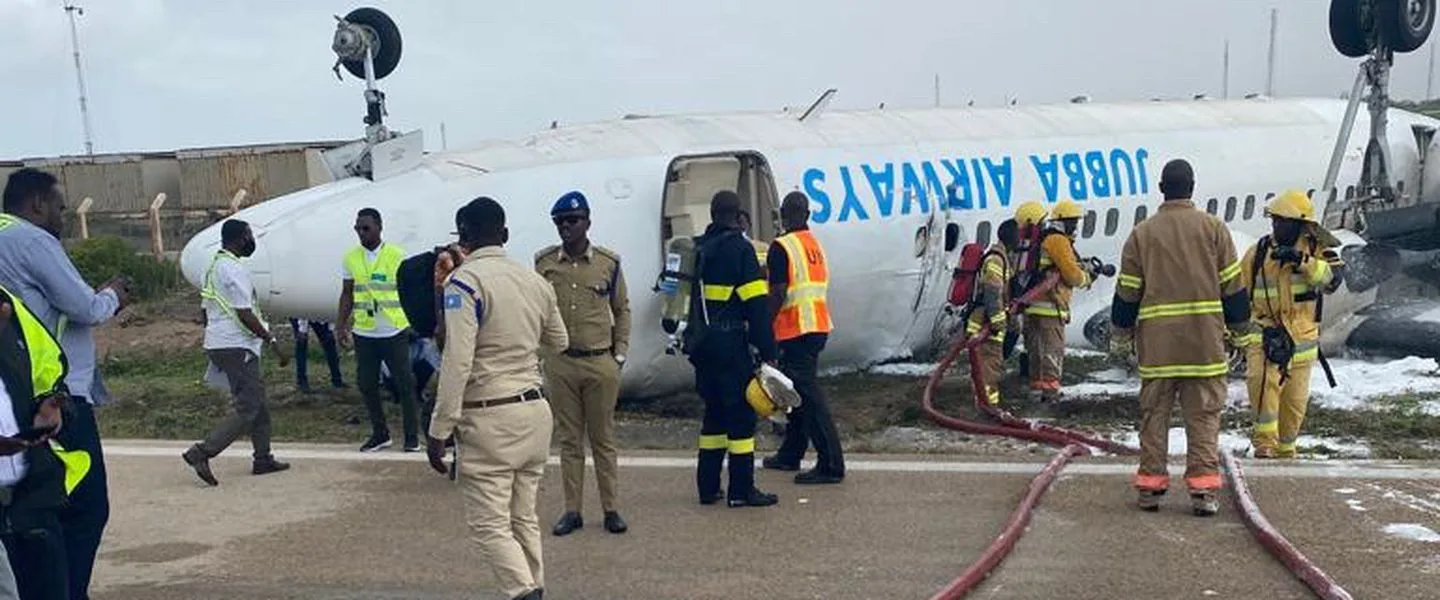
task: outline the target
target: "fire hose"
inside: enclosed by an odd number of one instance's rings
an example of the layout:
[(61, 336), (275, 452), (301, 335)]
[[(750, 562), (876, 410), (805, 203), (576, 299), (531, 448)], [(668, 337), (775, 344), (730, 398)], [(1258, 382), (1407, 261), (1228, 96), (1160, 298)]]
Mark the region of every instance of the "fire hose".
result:
[[(984, 552), (959, 576), (932, 596), (930, 600), (955, 600), (963, 597), (979, 585), (1012, 550), (1028, 524), (1036, 504), (1071, 458), (1093, 454), (1087, 446), (1118, 454), (1132, 455), (1140, 453), (1138, 448), (1080, 432), (1021, 419), (987, 402), (977, 347), (990, 336), (990, 326), (986, 323), (977, 333), (954, 343), (929, 376), (922, 398), (922, 411), (935, 423), (946, 428), (975, 434), (996, 435), (1050, 444), (1061, 448), (1031, 483), (1026, 494), (1009, 518), (1001, 532)], [(1222, 464), (1234, 493), (1237, 510), (1258, 541), (1319, 597), (1325, 600), (1352, 600), (1351, 595), (1301, 553), (1269, 523), (1250, 494), (1239, 465), (1229, 454), (1222, 452)], [(968, 354), (974, 403), (978, 411), (998, 420), (1000, 425), (985, 424), (944, 415), (933, 406), (934, 395), (944, 375), (963, 350)], [(1053, 274), (1009, 305), (1009, 314), (1014, 314), (1057, 284), (1059, 275)]]

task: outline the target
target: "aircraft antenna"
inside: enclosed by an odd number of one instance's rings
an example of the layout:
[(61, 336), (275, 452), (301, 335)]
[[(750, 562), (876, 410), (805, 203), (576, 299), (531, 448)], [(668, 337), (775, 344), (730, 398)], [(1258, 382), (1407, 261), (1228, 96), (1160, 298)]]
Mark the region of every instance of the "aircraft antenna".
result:
[(93, 155), (93, 149), (92, 130), (88, 111), (85, 85), (78, 41), (78, 33), (75, 19), (78, 14), (83, 16), (83, 8), (68, 2), (64, 7), (69, 19), (72, 45), (72, 53), (76, 72), (80, 111), (82, 119), (86, 155)]
[(1229, 96), (1230, 66), (1230, 40), (1226, 38), (1224, 44), (1223, 57), (1222, 61), (1223, 65), (1222, 70), (1222, 98), (1227, 100)]
[(817, 116), (826, 109), (837, 92), (837, 88), (829, 88), (818, 97), (797, 120), (804, 122), (812, 116)]
[(1274, 98), (1273, 86), (1276, 54), (1276, 40), (1278, 21), (1278, 9), (1272, 8), (1270, 14), (1269, 47), (1267, 60), (1266, 91), (1266, 96)]

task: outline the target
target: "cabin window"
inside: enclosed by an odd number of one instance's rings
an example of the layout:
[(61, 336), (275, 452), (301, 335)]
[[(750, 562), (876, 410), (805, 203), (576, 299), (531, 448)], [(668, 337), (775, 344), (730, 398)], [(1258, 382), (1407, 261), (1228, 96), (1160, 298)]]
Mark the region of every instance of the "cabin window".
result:
[(1351, 186), (1347, 186), (1345, 193), (1345, 200), (1352, 200), (1355, 196), (1355, 188), (1352, 184)]
[(1107, 211), (1104, 234), (1106, 237), (1114, 236), (1118, 229), (1119, 221), (1119, 212), (1117, 208), (1112, 208)]
[(954, 250), (958, 244), (960, 233), (960, 229), (958, 225), (950, 222), (946, 227), (945, 232), (945, 251), (950, 252)]
[(1396, 190), (1398, 194), (1403, 194), (1405, 187), (1405, 182), (1403, 180), (1396, 182)]
[(1096, 224), (1096, 213), (1093, 211), (1087, 211), (1083, 219), (1082, 232), (1082, 236), (1087, 239), (1094, 235)]
[(1244, 207), (1243, 219), (1248, 221), (1254, 218), (1256, 202), (1256, 197), (1252, 194), (1246, 196)]
[(1207, 206), (1206, 210), (1208, 214), (1215, 215), (1218, 213), (1218, 199), (1212, 198), (1207, 201)]
[(1227, 222), (1232, 222), (1236, 214), (1237, 200), (1234, 196), (1227, 198), (1225, 207), (1224, 220)]
[[(982, 246), (987, 247), (990, 245), (991, 229), (992, 226), (990, 222), (986, 221), (980, 223), (976, 229), (976, 234), (975, 238), (976, 242)], [(947, 247), (948, 245), (948, 238), (947, 240)]]
[(1307, 192), (1307, 198), (1313, 199), (1314, 194), (1315, 190), (1310, 188)]
[(1148, 216), (1148, 207), (1142, 204), (1136, 207), (1134, 219), (1134, 224), (1137, 225), (1145, 220)]

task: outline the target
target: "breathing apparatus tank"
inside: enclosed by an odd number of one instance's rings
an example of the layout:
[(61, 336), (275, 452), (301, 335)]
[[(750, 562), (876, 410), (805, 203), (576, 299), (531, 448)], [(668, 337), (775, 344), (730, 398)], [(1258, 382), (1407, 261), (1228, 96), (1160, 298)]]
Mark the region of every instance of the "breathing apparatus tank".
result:
[(666, 353), (673, 355), (677, 353), (680, 347), (680, 341), (687, 326), (690, 307), (691, 285), (694, 278), (695, 258), (695, 247), (693, 238), (686, 236), (679, 236), (670, 241), (666, 249), (665, 267), (660, 276), (657, 288), (662, 294), (662, 329), (669, 337)]

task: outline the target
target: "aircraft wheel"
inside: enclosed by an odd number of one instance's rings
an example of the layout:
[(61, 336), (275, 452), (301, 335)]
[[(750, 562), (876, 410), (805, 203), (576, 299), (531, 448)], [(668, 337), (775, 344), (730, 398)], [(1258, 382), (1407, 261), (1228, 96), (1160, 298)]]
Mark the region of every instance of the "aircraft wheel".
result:
[(1436, 8), (1436, 0), (1380, 0), (1376, 7), (1377, 11), (1376, 17), (1384, 32), (1387, 42), (1395, 52), (1402, 53), (1412, 52), (1422, 46), (1428, 38), (1434, 25)]
[[(1342, 55), (1353, 58), (1363, 56), (1371, 51), (1371, 34), (1375, 26), (1375, 4), (1377, 0), (1331, 0), (1329, 16), (1329, 29), (1332, 42), (1335, 47)], [(1397, 0), (1378, 0), (1382, 2)]]
[[(397, 26), (390, 17), (378, 9), (363, 7), (354, 10), (344, 17), (346, 21), (371, 28), (375, 33), (378, 47), (373, 60), (374, 75), (376, 80), (382, 79), (394, 71), (400, 59), (402, 48), (401, 36)], [(358, 79), (365, 79), (364, 62), (359, 60), (348, 61), (341, 61), (346, 70)]]

